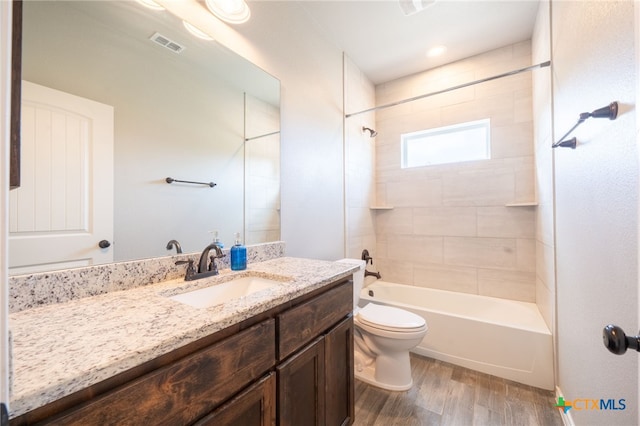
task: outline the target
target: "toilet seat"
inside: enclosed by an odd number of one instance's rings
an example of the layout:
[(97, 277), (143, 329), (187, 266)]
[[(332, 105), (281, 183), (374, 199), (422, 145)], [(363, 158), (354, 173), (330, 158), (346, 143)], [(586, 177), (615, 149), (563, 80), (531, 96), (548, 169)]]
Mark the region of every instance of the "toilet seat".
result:
[(381, 330), (402, 333), (412, 333), (426, 329), (426, 321), (421, 317), (411, 312), (401, 309), (393, 307), (370, 303), (356, 312), (356, 318), (361, 324)]

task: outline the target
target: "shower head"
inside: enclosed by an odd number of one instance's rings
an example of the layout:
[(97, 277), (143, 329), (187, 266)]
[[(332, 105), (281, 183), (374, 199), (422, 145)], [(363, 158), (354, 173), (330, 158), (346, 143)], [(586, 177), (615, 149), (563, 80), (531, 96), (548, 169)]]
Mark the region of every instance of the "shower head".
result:
[(377, 131), (376, 131), (371, 128), (370, 128), (363, 126), (362, 128), (362, 132), (363, 134), (367, 132), (369, 132), (369, 136), (372, 138), (376, 136), (377, 135)]

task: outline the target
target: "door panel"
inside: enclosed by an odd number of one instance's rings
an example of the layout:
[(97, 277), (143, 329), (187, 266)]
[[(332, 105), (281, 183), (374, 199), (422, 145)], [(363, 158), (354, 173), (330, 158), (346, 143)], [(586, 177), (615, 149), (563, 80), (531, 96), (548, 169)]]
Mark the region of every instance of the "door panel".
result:
[(10, 193), (10, 217), (9, 258), (11, 274), (113, 262), (113, 247), (102, 249), (97, 244), (102, 240), (113, 241), (113, 107), (28, 82), (22, 81), (22, 148), (21, 187)]

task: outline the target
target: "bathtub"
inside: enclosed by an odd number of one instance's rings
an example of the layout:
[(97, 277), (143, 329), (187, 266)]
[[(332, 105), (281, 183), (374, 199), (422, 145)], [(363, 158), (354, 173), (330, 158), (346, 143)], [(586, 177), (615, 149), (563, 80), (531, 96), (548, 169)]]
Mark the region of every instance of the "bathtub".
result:
[(411, 352), (510, 380), (548, 390), (554, 389), (552, 336), (535, 304), (469, 294), (392, 283), (376, 280), (362, 290), (359, 304), (363, 306), (369, 302), (398, 307), (422, 316), (427, 321), (428, 331), (422, 342)]

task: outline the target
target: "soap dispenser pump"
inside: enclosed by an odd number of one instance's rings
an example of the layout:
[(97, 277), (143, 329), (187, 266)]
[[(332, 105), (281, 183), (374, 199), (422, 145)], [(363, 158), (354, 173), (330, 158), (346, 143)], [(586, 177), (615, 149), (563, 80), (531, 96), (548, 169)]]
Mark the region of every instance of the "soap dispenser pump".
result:
[(240, 233), (235, 233), (235, 241), (234, 245), (230, 248), (231, 262), (231, 270), (245, 270), (247, 267), (247, 251), (245, 246), (241, 242), (240, 237)]
[(220, 241), (219, 236), (219, 232), (216, 230), (212, 231), (209, 232), (213, 233), (213, 244), (217, 245), (220, 249), (222, 249), (224, 248), (224, 244)]

